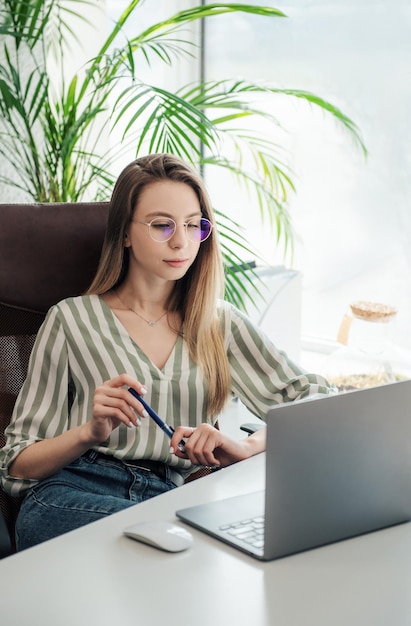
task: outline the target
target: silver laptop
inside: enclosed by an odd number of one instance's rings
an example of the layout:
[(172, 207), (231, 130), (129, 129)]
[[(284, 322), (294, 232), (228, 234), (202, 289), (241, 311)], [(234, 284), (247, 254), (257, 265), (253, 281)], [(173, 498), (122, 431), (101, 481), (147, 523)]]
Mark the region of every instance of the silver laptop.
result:
[(407, 380), (369, 389), (353, 391), (314, 400), (289, 403), (271, 409), (267, 418), (266, 490), (178, 510), (175, 514), (183, 521), (261, 560), (272, 560), (411, 520), (411, 381)]

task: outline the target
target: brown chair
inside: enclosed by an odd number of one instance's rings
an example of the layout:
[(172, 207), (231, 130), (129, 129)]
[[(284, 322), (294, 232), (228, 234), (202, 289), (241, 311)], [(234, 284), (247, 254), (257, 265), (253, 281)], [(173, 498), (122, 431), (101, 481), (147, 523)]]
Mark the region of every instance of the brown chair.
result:
[[(38, 330), (49, 308), (63, 298), (80, 294), (86, 290), (95, 273), (100, 255), (108, 211), (108, 203), (55, 204), (0, 204), (0, 447), (4, 445), (4, 431), (10, 419), (15, 400), (25, 378), (30, 354)], [(0, 558), (14, 551), (14, 524), (20, 502), (10, 497), (0, 489), (0, 553)]]
[[(37, 332), (49, 308), (62, 299), (83, 293), (91, 283), (97, 268), (104, 236), (109, 203), (90, 203), (0, 204), (0, 448), (5, 444), (4, 432), (10, 420), (15, 401), (26, 375), (29, 359)], [(0, 487), (0, 558), (14, 552), (14, 524), (19, 508), (19, 499), (9, 497)], [(187, 477), (186, 482), (209, 474), (211, 469), (203, 468)], [(253, 424), (242, 426), (247, 433), (254, 432), (258, 426)]]

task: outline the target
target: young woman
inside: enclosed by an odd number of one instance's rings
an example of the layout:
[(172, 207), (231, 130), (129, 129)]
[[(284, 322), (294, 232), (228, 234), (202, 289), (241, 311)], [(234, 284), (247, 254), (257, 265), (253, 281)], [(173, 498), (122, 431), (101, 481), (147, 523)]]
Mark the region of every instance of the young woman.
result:
[[(212, 208), (202, 180), (193, 169), (173, 155), (159, 154), (136, 159), (122, 171), (113, 191), (102, 254), (97, 274), (86, 295), (64, 300), (51, 308), (35, 342), (26, 380), (18, 398), (1, 457), (3, 487), (12, 495), (24, 495), (16, 529), (17, 546), (20, 550), (117, 511), (182, 484), (187, 475), (201, 465), (223, 467), (265, 450), (265, 429), (241, 441), (233, 440), (213, 426), (231, 394), (235, 394), (254, 414), (264, 419), (271, 405), (331, 392), (328, 383), (322, 377), (307, 373), (280, 352), (246, 316), (221, 299), (224, 279), (222, 262)], [(171, 441), (148, 415), (141, 402), (128, 391), (131, 386), (175, 431)], [(178, 445), (182, 439), (187, 441), (182, 452)]]

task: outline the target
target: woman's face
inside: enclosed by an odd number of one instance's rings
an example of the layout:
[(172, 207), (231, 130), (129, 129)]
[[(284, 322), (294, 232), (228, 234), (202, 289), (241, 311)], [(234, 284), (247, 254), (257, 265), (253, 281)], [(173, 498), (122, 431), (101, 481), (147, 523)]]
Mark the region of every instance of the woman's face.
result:
[[(187, 235), (187, 230), (184, 224), (193, 219), (201, 219), (201, 210), (199, 201), (195, 192), (190, 186), (184, 183), (171, 181), (159, 181), (146, 186), (142, 192), (137, 203), (125, 242), (125, 246), (130, 248), (130, 271), (137, 268), (139, 273), (143, 272), (149, 277), (175, 281), (183, 277), (195, 260), (201, 243), (190, 240)], [(147, 224), (158, 218), (173, 219), (177, 225), (174, 234), (166, 241), (156, 241), (151, 237)], [(151, 226), (151, 232), (156, 237), (160, 236), (166, 222), (161, 222), (159, 226)]]

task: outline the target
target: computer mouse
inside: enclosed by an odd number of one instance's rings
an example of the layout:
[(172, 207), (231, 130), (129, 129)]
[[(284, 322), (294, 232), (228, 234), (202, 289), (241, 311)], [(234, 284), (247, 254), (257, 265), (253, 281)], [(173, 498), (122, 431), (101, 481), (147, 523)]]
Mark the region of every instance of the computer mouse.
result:
[(160, 520), (150, 520), (152, 521), (138, 522), (127, 528), (123, 531), (126, 536), (165, 551), (172, 552), (179, 552), (187, 549), (193, 544), (193, 538), (190, 532), (176, 524)]

